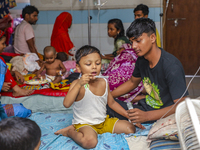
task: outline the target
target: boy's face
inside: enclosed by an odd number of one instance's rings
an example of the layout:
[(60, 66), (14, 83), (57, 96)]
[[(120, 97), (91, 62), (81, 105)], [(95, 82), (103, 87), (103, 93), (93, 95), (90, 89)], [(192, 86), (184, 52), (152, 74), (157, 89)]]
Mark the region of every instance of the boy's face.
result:
[(3, 39), (0, 40), (0, 52), (1, 54), (6, 46), (5, 41), (6, 43), (6, 37), (5, 36), (1, 38)]
[(56, 53), (55, 55), (53, 51), (49, 51), (51, 52), (46, 52), (44, 53), (45, 61), (49, 64), (53, 63), (55, 61), (56, 55)]
[(139, 57), (147, 55), (148, 53), (152, 48), (152, 47), (156, 40), (155, 34), (151, 34), (150, 37), (147, 33), (143, 33), (142, 35), (137, 38), (132, 37), (128, 39), (130, 40), (132, 44), (132, 48), (134, 49), (136, 53)]
[(148, 15), (144, 15), (142, 11), (143, 10), (139, 10), (134, 13), (135, 19), (141, 18), (145, 17), (143, 18), (148, 18)]
[(101, 58), (99, 54), (97, 53), (90, 53), (92, 54), (88, 54), (87, 56), (82, 57), (76, 67), (77, 67), (77, 70), (83, 74), (91, 74), (93, 76), (99, 75), (101, 70)]

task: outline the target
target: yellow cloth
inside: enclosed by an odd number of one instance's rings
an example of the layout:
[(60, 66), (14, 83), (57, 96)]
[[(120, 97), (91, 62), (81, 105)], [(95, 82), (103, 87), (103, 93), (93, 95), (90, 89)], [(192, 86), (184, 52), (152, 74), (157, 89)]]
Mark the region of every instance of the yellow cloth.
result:
[(102, 134), (108, 132), (113, 133), (116, 122), (120, 119), (116, 118), (109, 118), (109, 116), (108, 114), (104, 122), (100, 124), (96, 125), (82, 124), (74, 124), (75, 129), (76, 129), (78, 132), (80, 128), (85, 126), (89, 126), (95, 130), (98, 134)]
[(10, 63), (6, 63), (6, 66), (7, 64), (9, 71), (11, 68), (12, 64)]
[(64, 80), (63, 80), (59, 83), (52, 84), (54, 83), (50, 82), (50, 86), (52, 89), (61, 90), (65, 90), (69, 89), (70, 85), (70, 84), (65, 83), (69, 80), (66, 79)]
[(161, 47), (161, 41), (159, 33), (156, 27), (156, 42), (158, 47)]
[(30, 80), (37, 75), (34, 74), (26, 74), (28, 75), (24, 75), (25, 82), (26, 81)]

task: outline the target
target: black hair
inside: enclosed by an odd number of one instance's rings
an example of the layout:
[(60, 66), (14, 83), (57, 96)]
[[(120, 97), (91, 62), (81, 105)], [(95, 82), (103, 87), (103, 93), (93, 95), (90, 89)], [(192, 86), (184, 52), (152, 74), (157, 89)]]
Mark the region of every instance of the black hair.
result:
[(116, 18), (114, 19), (112, 19), (108, 21), (108, 24), (114, 24), (115, 28), (120, 31), (116, 38), (115, 39), (116, 42), (118, 38), (124, 36), (125, 33), (123, 24), (121, 20)]
[(144, 15), (148, 15), (149, 14), (149, 10), (148, 6), (143, 4), (138, 4), (140, 5), (137, 5), (133, 12), (134, 13), (137, 11), (141, 10)]
[(22, 13), (22, 18), (25, 18), (25, 15), (28, 14), (30, 15), (31, 14), (35, 12), (36, 11), (38, 15), (39, 13), (38, 9), (34, 6), (30, 5), (27, 5), (23, 8)]
[(54, 47), (52, 46), (46, 46), (43, 51), (44, 54), (52, 51), (55, 55), (56, 53), (56, 51)]
[(6, 37), (6, 34), (5, 34), (0, 38), (0, 42), (3, 38), (4, 37)]
[(63, 62), (68, 60), (68, 55), (64, 52), (58, 52), (57, 55), (56, 59), (58, 59), (62, 61)]
[(143, 34), (144, 33), (148, 33), (146, 34), (151, 35), (153, 32), (156, 36), (156, 29), (154, 21), (148, 18), (139, 18), (135, 20), (134, 20), (128, 28), (126, 32), (127, 37), (130, 38), (132, 37), (137, 38)]
[(35, 148), (38, 144), (40, 140), (41, 136), (41, 131), (39, 127), (35, 122), (31, 120), (26, 118), (13, 117), (11, 118), (7, 118), (0, 121), (0, 146), (2, 150), (34, 150)]
[(100, 51), (95, 47), (94, 46), (86, 45), (84, 46), (83, 46), (79, 49), (77, 50), (75, 55), (76, 63), (77, 64), (79, 64), (80, 59), (83, 57), (88, 55), (89, 54), (94, 53), (98, 53), (100, 56), (101, 57)]

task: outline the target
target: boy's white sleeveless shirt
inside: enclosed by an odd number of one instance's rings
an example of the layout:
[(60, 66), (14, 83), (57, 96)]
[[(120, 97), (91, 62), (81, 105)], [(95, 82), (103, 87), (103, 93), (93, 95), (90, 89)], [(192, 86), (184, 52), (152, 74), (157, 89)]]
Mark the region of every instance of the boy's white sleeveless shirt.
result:
[(90, 90), (89, 87), (85, 87), (85, 93), (84, 97), (80, 101), (74, 102), (73, 109), (73, 117), (72, 124), (87, 124), (94, 125), (99, 124), (105, 121), (106, 116), (106, 109), (108, 94), (108, 84), (106, 79), (104, 79), (106, 83), (106, 86), (104, 94), (101, 96), (94, 95)]

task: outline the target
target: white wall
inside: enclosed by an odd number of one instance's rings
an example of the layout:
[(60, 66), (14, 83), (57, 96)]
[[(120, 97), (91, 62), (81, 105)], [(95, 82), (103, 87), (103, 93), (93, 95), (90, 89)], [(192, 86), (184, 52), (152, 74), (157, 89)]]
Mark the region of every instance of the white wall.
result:
[[(81, 0), (84, 2), (82, 3), (78, 0), (30, 0), (31, 4), (36, 6), (38, 9), (43, 10), (70, 10), (72, 7), (74, 10), (87, 9), (88, 9), (88, 6), (91, 9), (96, 9), (96, 7), (94, 5), (94, 0)], [(106, 1), (108, 2), (101, 8), (104, 9), (111, 9), (128, 8), (133, 8), (137, 6), (138, 4), (143, 3), (150, 7), (160, 7), (160, 0), (100, 0), (101, 2), (102, 3)]]

